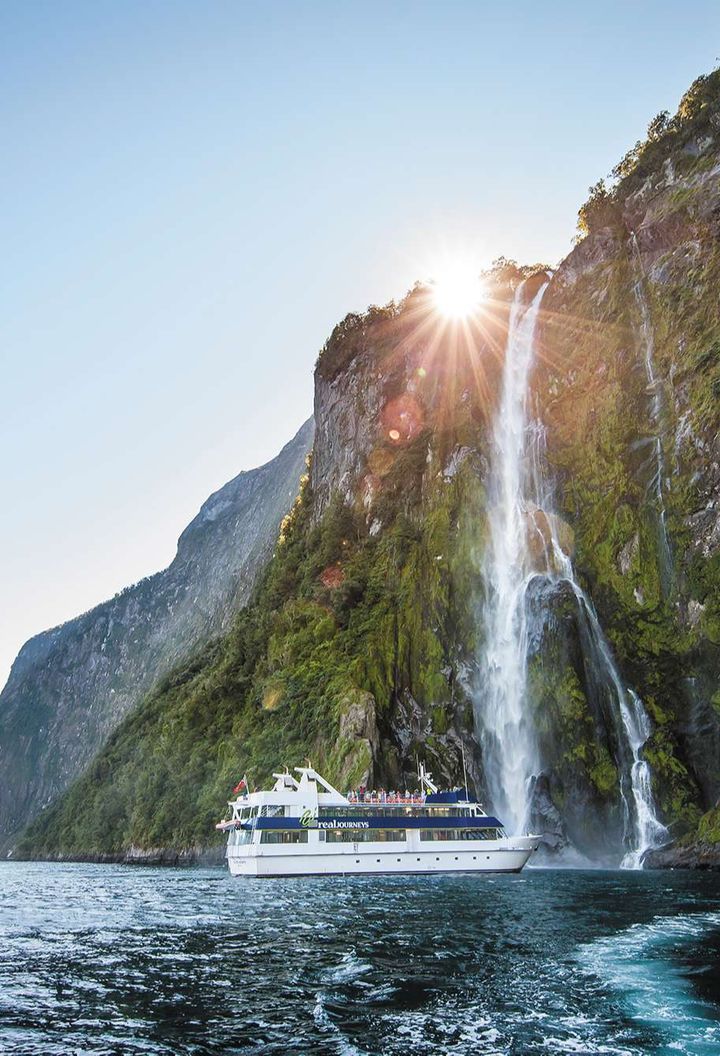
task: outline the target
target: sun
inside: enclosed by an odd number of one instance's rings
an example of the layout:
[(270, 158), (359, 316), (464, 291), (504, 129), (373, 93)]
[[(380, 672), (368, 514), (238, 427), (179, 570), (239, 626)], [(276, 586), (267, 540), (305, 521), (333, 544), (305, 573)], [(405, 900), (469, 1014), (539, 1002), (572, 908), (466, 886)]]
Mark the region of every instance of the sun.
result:
[(448, 319), (461, 320), (473, 315), (479, 308), (486, 295), (478, 267), (468, 260), (458, 258), (443, 262), (442, 266), (436, 267), (433, 282), (433, 298), (437, 311)]

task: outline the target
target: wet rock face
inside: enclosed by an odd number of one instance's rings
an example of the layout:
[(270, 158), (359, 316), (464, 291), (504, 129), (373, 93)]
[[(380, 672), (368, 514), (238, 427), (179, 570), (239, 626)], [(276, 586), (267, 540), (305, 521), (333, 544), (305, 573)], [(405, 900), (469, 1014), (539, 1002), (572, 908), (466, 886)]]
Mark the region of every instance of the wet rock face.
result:
[[(669, 158), (618, 205), (616, 224), (592, 231), (560, 265), (544, 299), (543, 356), (533, 383), (548, 439), (548, 459), (556, 474), (562, 515), (574, 530), (577, 573), (591, 595), (627, 683), (635, 688), (647, 706), (653, 731), (642, 753), (650, 765), (656, 801), (675, 835), (692, 830), (700, 813), (717, 802), (720, 765), (720, 664), (718, 660), (720, 563), (720, 459), (716, 458), (719, 440), (720, 350), (716, 307), (720, 276), (720, 137), (705, 137), (693, 150), (696, 163)], [(657, 380), (648, 381), (648, 359)]]
[(688, 761), (689, 768), (703, 792), (704, 805), (713, 806), (720, 798), (720, 723), (718, 719), (717, 698), (718, 672), (720, 668), (720, 648), (707, 642), (694, 656), (690, 674), (682, 682), (682, 706), (679, 733)]
[(525, 515), (525, 528), (527, 535), (528, 552), (533, 560), (533, 566), (536, 571), (544, 571), (547, 567), (554, 571), (560, 571), (554, 547), (555, 541), (565, 557), (572, 557), (574, 552), (574, 533), (571, 526), (557, 514), (543, 510), (532, 503), (528, 503)]
[(678, 844), (669, 846), (648, 852), (643, 859), (643, 867), (653, 869), (681, 869), (720, 870), (720, 844), (712, 843), (694, 842), (688, 845)]
[(573, 849), (591, 860), (617, 860), (617, 848), (622, 845), (622, 813), (615, 762), (617, 750), (612, 731), (612, 701), (607, 698), (608, 688), (604, 673), (597, 671), (593, 650), (586, 639), (586, 629), (578, 599), (567, 581), (546, 576), (536, 576), (528, 590), (526, 602), (529, 649), (529, 692), (535, 711), (535, 724), (543, 770), (534, 782), (531, 806), (532, 825), (543, 835), (545, 857)]
[(541, 852), (543, 857), (552, 860), (568, 848), (569, 842), (563, 819), (553, 800), (549, 779), (546, 774), (541, 774), (534, 781), (531, 800), (531, 828), (533, 832), (542, 834)]
[(713, 437), (702, 438), (689, 429), (681, 438), (678, 449), (684, 461), (693, 465), (696, 475), (694, 480), (695, 492), (694, 509), (690, 512), (688, 520), (691, 531), (692, 546), (706, 559), (720, 552), (720, 431)]
[(247, 602), (257, 573), (272, 551), (280, 522), (295, 500), (313, 436), (312, 418), (274, 460), (258, 469), (242, 473), (210, 497), (179, 539), (177, 554), (169, 568), (141, 582), (85, 614), (28, 641), (18, 655), (0, 701), (0, 848), (10, 846), (14, 834), (64, 790), (89, 762), (119, 722), (158, 678), (228, 626), (234, 614)]

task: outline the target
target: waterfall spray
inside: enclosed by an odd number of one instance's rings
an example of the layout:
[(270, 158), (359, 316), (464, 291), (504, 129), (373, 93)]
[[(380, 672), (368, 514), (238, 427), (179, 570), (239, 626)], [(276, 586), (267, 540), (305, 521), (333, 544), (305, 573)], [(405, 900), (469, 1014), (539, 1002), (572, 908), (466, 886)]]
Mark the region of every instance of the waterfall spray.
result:
[[(482, 571), (486, 587), (485, 638), (481, 672), (483, 682), (477, 713), (488, 792), (493, 805), (514, 831), (521, 831), (529, 823), (532, 778), (542, 769), (528, 692), (527, 677), (529, 642), (537, 628), (529, 628), (526, 597), (529, 584), (540, 575), (551, 585), (568, 584), (575, 596), (584, 652), (609, 694), (616, 744), (624, 827), (624, 867), (640, 867), (644, 851), (661, 843), (668, 834), (658, 819), (652, 793), (650, 768), (640, 754), (651, 732), (650, 720), (640, 698), (624, 684), (592, 603), (577, 582), (570, 557), (564, 552), (557, 535), (557, 518), (550, 511), (553, 505), (552, 487), (546, 471), (545, 432), (541, 422), (528, 418), (529, 377), (534, 361), (537, 318), (547, 281), (526, 305), (524, 282), (516, 290), (511, 310), (503, 376), (502, 393), (493, 432), (493, 457), (489, 485), (489, 542)], [(542, 569), (530, 553), (529, 537), (539, 533)], [(541, 531), (537, 514), (543, 514)]]

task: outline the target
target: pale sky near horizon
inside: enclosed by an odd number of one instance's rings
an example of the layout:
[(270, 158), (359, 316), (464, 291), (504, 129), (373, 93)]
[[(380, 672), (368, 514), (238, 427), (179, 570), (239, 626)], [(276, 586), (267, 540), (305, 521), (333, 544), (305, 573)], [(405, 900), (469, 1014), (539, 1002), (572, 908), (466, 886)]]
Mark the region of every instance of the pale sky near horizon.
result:
[(0, 315), (3, 393), (0, 427), (0, 687), (22, 642), (170, 563), (178, 535), (208, 495), (236, 473), (271, 459), (312, 411), (312, 364), (332, 325), (349, 311), (388, 301), (429, 275), (438, 252), (471, 253), (484, 264), (499, 256), (555, 262), (570, 249), (577, 209), (591, 184), (610, 170), (660, 109), (673, 110), (694, 77), (715, 67), (720, 53), (720, 6), (716, 2), (650, 3), (320, 2), (6, 2), (0, 6), (0, 119), (3, 131)]

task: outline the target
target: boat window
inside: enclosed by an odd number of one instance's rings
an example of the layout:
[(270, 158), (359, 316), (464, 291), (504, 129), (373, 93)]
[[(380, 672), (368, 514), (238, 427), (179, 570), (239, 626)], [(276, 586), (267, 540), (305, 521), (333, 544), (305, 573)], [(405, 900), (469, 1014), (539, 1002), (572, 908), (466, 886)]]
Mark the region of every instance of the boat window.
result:
[(253, 834), (251, 830), (246, 830), (243, 829), (237, 830), (232, 834), (232, 843), (235, 845), (244, 845), (251, 842)]
[(402, 829), (331, 829), (325, 830), (326, 842), (401, 842), (406, 840), (406, 830)]
[(420, 830), (420, 841), (430, 841), (447, 840), (456, 838), (452, 830), (438, 829), (430, 829), (426, 830)]
[(494, 840), (498, 838), (498, 829), (489, 827), (487, 828), (453, 829), (436, 829), (420, 830), (420, 841), (475, 840)]
[(261, 843), (266, 844), (277, 844), (308, 843), (308, 834), (307, 830), (262, 830), (261, 837)]
[(406, 838), (406, 830), (402, 829), (381, 829), (379, 830), (369, 830), (370, 835), (367, 837), (372, 840), (378, 840), (391, 842), (404, 841)]

